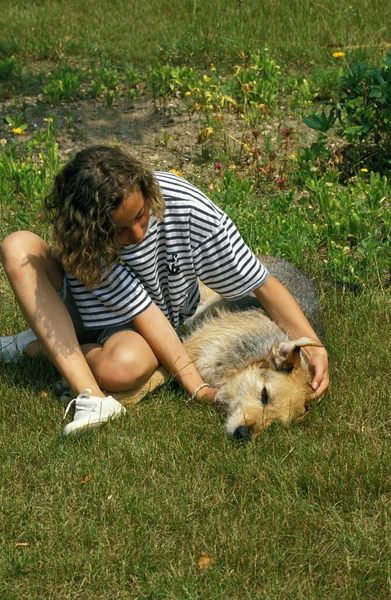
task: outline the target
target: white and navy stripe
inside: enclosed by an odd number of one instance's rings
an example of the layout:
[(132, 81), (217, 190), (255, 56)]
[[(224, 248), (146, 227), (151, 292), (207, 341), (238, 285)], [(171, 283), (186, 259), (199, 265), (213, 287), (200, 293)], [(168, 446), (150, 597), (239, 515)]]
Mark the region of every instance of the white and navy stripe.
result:
[(200, 300), (197, 278), (226, 298), (234, 300), (246, 295), (264, 283), (269, 273), (246, 245), (229, 217), (196, 187), (172, 173), (156, 172), (155, 177), (161, 188), (167, 207), (162, 222), (151, 216), (147, 233), (143, 241), (136, 245), (123, 247), (122, 262), (116, 265), (110, 274), (105, 277), (100, 285), (90, 291), (71, 275), (67, 276), (84, 325), (88, 328), (98, 328), (119, 325), (131, 320), (147, 309), (151, 302), (157, 304), (175, 328), (194, 313)]

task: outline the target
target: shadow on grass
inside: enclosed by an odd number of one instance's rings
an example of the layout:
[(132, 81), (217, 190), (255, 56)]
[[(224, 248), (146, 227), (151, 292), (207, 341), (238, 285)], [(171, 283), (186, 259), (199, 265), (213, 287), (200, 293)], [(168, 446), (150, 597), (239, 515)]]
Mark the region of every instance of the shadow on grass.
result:
[(52, 391), (54, 385), (60, 377), (59, 373), (51, 363), (44, 358), (30, 358), (26, 357), (16, 364), (7, 365), (3, 365), (0, 379), (4, 380), (4, 383), (17, 387), (21, 387), (33, 393), (39, 393), (45, 391)]

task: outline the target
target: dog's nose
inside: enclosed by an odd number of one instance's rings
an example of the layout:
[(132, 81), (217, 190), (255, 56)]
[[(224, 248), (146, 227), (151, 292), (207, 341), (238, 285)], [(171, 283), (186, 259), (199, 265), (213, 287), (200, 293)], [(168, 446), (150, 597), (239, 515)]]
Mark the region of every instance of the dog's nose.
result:
[(233, 438), (237, 440), (245, 441), (250, 439), (250, 431), (246, 426), (242, 425), (236, 428), (233, 435)]

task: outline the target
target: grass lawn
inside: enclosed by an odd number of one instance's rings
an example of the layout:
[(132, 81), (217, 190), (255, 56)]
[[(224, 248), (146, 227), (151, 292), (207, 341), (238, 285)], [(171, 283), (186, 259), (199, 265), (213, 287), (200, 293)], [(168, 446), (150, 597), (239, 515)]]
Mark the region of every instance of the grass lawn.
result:
[[(377, 3), (296, 0), (292, 2), (199, 1), (138, 3), (118, 1), (0, 2), (2, 34), (0, 45), (1, 142), (0, 167), (0, 242), (13, 230), (28, 228), (49, 238), (40, 203), (61, 163), (87, 138), (74, 115), (95, 105), (104, 121), (103, 142), (117, 119), (135, 121), (140, 114), (153, 133), (139, 150), (180, 169), (230, 215), (253, 250), (286, 257), (326, 286), (319, 284), (331, 370), (331, 389), (321, 404), (312, 407), (306, 422), (286, 429), (276, 424), (251, 444), (236, 444), (226, 438), (222, 415), (208, 407), (186, 403), (186, 395), (175, 382), (161, 387), (107, 428), (78, 439), (63, 439), (62, 413), (52, 390), (59, 375), (44, 359), (24, 359), (19, 365), (0, 365), (0, 600), (197, 600), (388, 599), (391, 595), (391, 492), (390, 413), (391, 315), (390, 286), (391, 258), (390, 174), (386, 158), (371, 160), (361, 145), (344, 137), (336, 125), (329, 133), (304, 127), (302, 117), (328, 109), (330, 99), (338, 100), (343, 69), (361, 60), (380, 66), (389, 42), (390, 8)], [(6, 335), (25, 327), (4, 275), (0, 272), (0, 334)], [(187, 132), (189, 150), (183, 151), (184, 138), (175, 138), (177, 129)], [(153, 116), (149, 122), (138, 110), (147, 103)], [(341, 294), (334, 284), (340, 279), (348, 284)], [(172, 129), (153, 130), (172, 119)], [(377, 145), (379, 150), (388, 138), (386, 132)], [(365, 150), (377, 146), (370, 137)]]

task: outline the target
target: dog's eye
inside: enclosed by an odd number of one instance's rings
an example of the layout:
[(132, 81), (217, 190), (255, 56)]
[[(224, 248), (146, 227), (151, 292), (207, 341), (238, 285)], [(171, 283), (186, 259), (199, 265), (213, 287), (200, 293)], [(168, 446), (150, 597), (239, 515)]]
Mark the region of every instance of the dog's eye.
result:
[(269, 399), (266, 387), (263, 387), (261, 397), (261, 401), (263, 405), (267, 405), (269, 401)]

